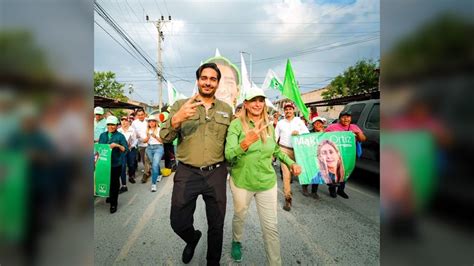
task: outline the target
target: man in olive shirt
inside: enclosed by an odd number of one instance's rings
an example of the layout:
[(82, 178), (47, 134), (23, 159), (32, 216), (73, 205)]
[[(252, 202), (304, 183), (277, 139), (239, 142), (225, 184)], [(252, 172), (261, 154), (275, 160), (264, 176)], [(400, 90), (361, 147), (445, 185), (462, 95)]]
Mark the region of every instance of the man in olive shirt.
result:
[(208, 223), (208, 240), (207, 265), (219, 265), (222, 248), (224, 220), (226, 208), (226, 178), (228, 173), (224, 160), (224, 152), (226, 132), (232, 118), (232, 108), (226, 103), (215, 98), (214, 95), (219, 84), (221, 74), (215, 63), (206, 63), (199, 67), (196, 73), (199, 93), (188, 99), (178, 101), (171, 107), (170, 118), (164, 124), (160, 132), (161, 139), (165, 142), (171, 142), (178, 137), (177, 154), (178, 166), (174, 178), (171, 212), (171, 227), (187, 244), (182, 255), (182, 260), (185, 264), (190, 262), (194, 254), (194, 250), (202, 235), (200, 231), (195, 229), (193, 225), (193, 215), (195, 210), (197, 197), (201, 194), (206, 205), (206, 212)]

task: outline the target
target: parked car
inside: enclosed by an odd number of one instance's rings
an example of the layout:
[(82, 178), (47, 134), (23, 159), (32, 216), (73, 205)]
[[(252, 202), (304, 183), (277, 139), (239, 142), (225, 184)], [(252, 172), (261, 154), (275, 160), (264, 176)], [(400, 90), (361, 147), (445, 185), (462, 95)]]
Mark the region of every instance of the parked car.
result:
[(357, 158), (356, 167), (380, 175), (380, 99), (373, 99), (364, 101), (352, 102), (348, 104), (344, 107), (343, 111), (351, 110), (352, 116), (352, 123), (358, 125), (363, 131), (368, 140), (362, 143), (362, 154), (360, 158)]

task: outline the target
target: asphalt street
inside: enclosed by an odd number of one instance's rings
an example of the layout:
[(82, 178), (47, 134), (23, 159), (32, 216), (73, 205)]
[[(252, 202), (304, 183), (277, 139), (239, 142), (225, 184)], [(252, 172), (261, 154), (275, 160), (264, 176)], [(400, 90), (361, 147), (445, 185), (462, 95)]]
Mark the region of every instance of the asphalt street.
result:
[[(320, 200), (302, 196), (300, 187), (297, 181), (292, 183), (293, 199), (293, 207), (289, 213), (282, 209), (283, 203), (282, 182), (278, 176), (279, 205), (278, 212), (278, 226), (280, 235), (282, 260), (283, 265), (379, 265), (380, 242), (379, 199), (378, 189), (357, 180), (364, 180), (364, 174), (359, 172), (353, 183), (350, 178), (345, 190), (351, 198), (347, 199), (330, 197), (326, 186), (322, 185), (319, 190)], [(95, 254), (94, 261), (96, 265), (182, 265), (181, 254), (185, 244), (171, 229), (169, 217), (174, 174), (158, 182), (158, 191), (154, 193), (150, 192), (150, 181), (145, 184), (128, 184), (129, 191), (119, 195), (118, 211), (114, 214), (109, 214), (109, 207), (104, 198), (95, 198), (94, 236)], [(230, 254), (233, 210), (232, 195), (228, 186), (227, 193), (227, 211), (225, 221), (223, 250), (221, 265), (265, 265), (266, 261), (261, 231), (254, 201), (251, 205), (245, 226), (244, 238), (242, 242), (243, 261), (239, 264), (232, 261)], [(199, 197), (194, 217), (195, 227), (204, 233), (196, 249), (194, 257), (189, 265), (206, 265), (207, 225), (203, 199)]]

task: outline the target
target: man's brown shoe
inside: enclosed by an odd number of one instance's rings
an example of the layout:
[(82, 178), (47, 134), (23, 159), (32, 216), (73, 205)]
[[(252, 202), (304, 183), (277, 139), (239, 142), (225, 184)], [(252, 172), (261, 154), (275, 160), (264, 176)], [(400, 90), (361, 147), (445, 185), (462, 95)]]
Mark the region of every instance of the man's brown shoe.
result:
[(290, 211), (291, 209), (291, 205), (292, 199), (290, 198), (286, 198), (285, 200), (285, 204), (283, 208), (285, 211)]

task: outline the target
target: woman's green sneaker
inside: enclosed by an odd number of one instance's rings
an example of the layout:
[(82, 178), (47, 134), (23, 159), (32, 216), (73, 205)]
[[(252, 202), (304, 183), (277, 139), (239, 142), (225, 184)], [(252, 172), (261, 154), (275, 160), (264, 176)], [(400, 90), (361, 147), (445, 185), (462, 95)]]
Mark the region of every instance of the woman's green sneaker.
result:
[(242, 243), (238, 242), (232, 241), (232, 244), (231, 255), (235, 262), (241, 262), (242, 259), (241, 244)]

